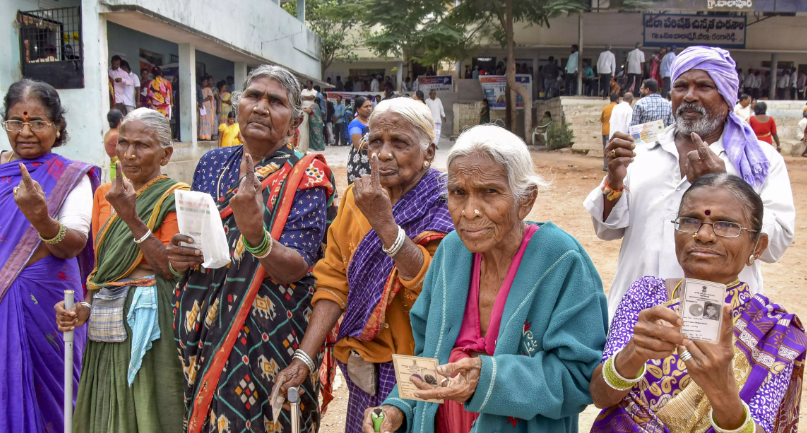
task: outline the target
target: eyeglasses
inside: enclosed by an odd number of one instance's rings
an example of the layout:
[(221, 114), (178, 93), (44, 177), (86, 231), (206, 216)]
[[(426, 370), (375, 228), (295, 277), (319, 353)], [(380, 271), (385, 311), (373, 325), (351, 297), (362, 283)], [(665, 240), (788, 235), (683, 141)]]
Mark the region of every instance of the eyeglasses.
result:
[(742, 231), (747, 231), (755, 234), (758, 231), (744, 228), (738, 223), (723, 221), (718, 221), (711, 223), (707, 223), (695, 218), (678, 218), (672, 221), (675, 225), (675, 230), (680, 232), (693, 234), (698, 233), (703, 225), (711, 225), (715, 234), (718, 236), (729, 238), (734, 238), (739, 237)]
[(24, 126), (25, 125), (29, 125), (31, 132), (38, 133), (45, 132), (49, 127), (53, 125), (53, 122), (50, 122), (42, 120), (34, 120), (27, 122), (16, 120), (9, 120), (2, 122), (2, 124), (5, 130), (9, 132), (21, 132)]

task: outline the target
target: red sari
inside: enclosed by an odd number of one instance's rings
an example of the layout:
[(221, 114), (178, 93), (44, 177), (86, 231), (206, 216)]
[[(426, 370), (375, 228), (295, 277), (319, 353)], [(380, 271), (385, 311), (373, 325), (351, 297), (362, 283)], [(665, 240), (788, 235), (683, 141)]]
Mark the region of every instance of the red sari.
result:
[(768, 122), (763, 123), (756, 120), (756, 116), (752, 116), (749, 120), (750, 125), (756, 134), (758, 139), (767, 143), (773, 145), (772, 134), (777, 134), (776, 126), (774, 118), (769, 116)]

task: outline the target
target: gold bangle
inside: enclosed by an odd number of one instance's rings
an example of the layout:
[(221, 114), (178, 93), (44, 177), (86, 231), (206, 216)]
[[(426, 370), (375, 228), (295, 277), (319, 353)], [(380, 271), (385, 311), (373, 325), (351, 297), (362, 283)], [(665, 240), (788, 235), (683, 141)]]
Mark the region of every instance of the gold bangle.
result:
[(59, 225), (59, 232), (54, 238), (48, 239), (43, 238), (40, 233), (38, 236), (41, 240), (46, 243), (51, 245), (61, 243), (59, 242), (63, 241), (66, 235), (66, 227), (62, 223), (57, 220), (57, 222)]

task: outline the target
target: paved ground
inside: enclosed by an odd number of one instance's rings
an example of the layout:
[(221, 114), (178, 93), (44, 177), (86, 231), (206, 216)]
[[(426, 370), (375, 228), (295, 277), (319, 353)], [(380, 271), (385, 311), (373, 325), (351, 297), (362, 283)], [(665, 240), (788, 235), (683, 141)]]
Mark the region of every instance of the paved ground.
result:
[[(538, 221), (551, 221), (577, 238), (591, 257), (602, 278), (607, 294), (614, 275), (620, 245), (620, 241), (606, 242), (598, 239), (592, 228), (589, 214), (582, 208), (582, 203), (587, 194), (598, 185), (603, 175), (601, 159), (597, 158), (561, 153), (533, 152), (533, 158), (538, 172), (553, 182), (551, 190), (540, 196), (529, 218)], [(807, 272), (804, 265), (807, 261), (807, 243), (801, 241), (807, 230), (807, 195), (802, 192), (807, 184), (807, 159), (786, 157), (797, 208), (796, 239), (783, 258), (776, 264), (763, 264), (763, 273), (765, 281), (765, 294), (788, 310), (799, 314), (802, 320), (807, 320), (807, 297), (802, 295), (807, 284)], [(344, 420), (347, 403), (346, 386), (340, 386), (335, 398), (323, 420), (323, 427), (320, 431), (326, 433), (340, 433), (344, 431)], [(347, 156), (347, 148), (329, 148), (324, 152), (329, 163), (334, 169), (339, 191), (343, 191), (346, 186), (346, 172), (344, 166)], [(580, 417), (580, 432), (588, 432), (598, 410), (591, 405)], [(438, 152), (434, 167), (444, 170), (450, 142), (445, 141)], [(807, 423), (802, 423), (798, 431), (807, 433)], [(802, 408), (801, 414), (807, 414), (807, 409)]]

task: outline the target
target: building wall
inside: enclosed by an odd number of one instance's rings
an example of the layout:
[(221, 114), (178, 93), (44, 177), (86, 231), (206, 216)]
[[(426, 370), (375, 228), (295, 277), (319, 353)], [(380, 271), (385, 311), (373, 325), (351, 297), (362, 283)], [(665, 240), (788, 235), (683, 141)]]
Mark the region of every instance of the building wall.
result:
[(225, 43), (259, 57), (266, 58), (305, 74), (316, 78), (320, 77), (320, 38), (301, 22), (283, 10), (274, 1), (258, 0), (243, 0), (228, 2), (223, 2), (216, 0), (103, 0), (112, 7), (123, 6), (135, 6), (178, 23), (194, 31), (220, 40)]

